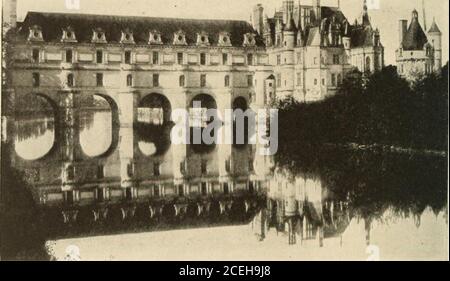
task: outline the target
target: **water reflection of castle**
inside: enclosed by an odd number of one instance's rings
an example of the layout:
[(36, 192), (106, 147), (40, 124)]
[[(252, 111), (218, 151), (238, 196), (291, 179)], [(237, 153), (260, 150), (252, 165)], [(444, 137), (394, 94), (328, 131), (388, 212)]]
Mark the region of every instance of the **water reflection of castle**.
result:
[[(300, 243), (309, 240), (317, 240), (318, 245), (322, 248), (324, 239), (334, 237), (341, 237), (351, 220), (351, 216), (348, 204), (345, 200), (339, 199), (334, 196), (327, 189), (323, 187), (320, 179), (308, 176), (295, 176), (287, 175), (279, 171), (274, 176), (268, 183), (268, 195), (267, 208), (263, 209), (257, 214), (252, 223), (253, 231), (260, 241), (264, 240), (268, 231), (275, 230), (276, 232), (286, 234), (289, 245)], [(370, 225), (367, 229), (367, 239), (370, 239)]]

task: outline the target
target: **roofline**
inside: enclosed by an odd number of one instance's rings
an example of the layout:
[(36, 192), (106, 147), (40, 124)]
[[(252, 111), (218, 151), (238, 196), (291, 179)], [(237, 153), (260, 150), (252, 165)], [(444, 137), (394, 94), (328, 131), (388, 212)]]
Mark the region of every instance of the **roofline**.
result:
[(206, 21), (217, 22), (221, 22), (225, 23), (228, 22), (243, 23), (251, 25), (251, 23), (245, 20), (211, 19), (204, 18), (204, 19), (195, 18), (169, 17), (157, 17), (145, 16), (123, 15), (101, 14), (79, 13), (52, 12), (30, 11), (29, 10), (21, 23), (24, 23), (30, 15), (52, 15), (69, 16), (67, 17), (74, 16), (79, 16), (102, 17), (107, 17), (135, 19), (139, 19), (143, 20), (148, 19), (167, 20), (178, 21), (189, 21), (202, 22)]

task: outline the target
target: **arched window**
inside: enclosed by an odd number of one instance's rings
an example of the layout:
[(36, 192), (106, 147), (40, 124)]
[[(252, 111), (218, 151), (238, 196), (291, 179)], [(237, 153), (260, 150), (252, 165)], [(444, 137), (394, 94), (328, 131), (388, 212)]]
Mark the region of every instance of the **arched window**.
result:
[(74, 75), (71, 73), (67, 75), (67, 86), (69, 87), (73, 87), (74, 85)]
[(179, 85), (180, 87), (184, 87), (185, 85), (185, 76), (183, 75), (182, 74), (179, 78)]
[(132, 87), (133, 85), (133, 77), (130, 73), (128, 76), (127, 74), (127, 85), (128, 87)]
[(230, 76), (228, 75), (226, 75), (224, 79), (224, 85), (225, 87), (229, 87), (230, 85)]

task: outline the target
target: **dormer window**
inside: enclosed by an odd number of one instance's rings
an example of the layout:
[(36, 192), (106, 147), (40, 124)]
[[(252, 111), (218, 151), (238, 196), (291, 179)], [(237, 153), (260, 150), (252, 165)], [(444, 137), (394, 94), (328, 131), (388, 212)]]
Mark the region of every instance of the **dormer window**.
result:
[(155, 30), (154, 30), (149, 32), (149, 44), (158, 44), (158, 45), (162, 44), (161, 33)]
[(231, 35), (227, 32), (221, 32), (219, 35), (219, 40), (218, 45), (221, 46), (228, 46), (228, 47), (232, 46), (230, 36)]
[(64, 29), (63, 28), (63, 33), (61, 42), (73, 42), (73, 43), (77, 42), (77, 41), (74, 29), (70, 26)]
[(256, 44), (255, 35), (251, 33), (248, 33), (244, 35), (244, 41), (243, 45), (244, 47), (251, 46), (255, 46)]
[(133, 32), (130, 30), (129, 29), (122, 31), (121, 42), (121, 43), (126, 44), (133, 44), (135, 43), (134, 40)]
[(106, 35), (103, 29), (99, 28), (98, 28), (94, 30), (93, 31), (92, 43), (107, 43), (106, 39)]
[(209, 46), (210, 44), (208, 34), (206, 32), (202, 32), (197, 34), (197, 45), (202, 46)]
[(42, 30), (40, 26), (34, 25), (36, 26), (32, 26), (29, 31), (30, 31), (29, 34), (28, 40), (31, 41), (43, 41), (43, 35)]
[(180, 30), (174, 34), (174, 39), (173, 44), (176, 45), (187, 45), (186, 38), (186, 36), (184, 32)]

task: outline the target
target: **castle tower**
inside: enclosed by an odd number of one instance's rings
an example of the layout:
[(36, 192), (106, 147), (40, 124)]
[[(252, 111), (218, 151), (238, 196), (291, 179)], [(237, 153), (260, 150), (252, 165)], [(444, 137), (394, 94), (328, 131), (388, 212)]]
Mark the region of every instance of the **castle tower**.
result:
[(363, 12), (361, 21), (363, 26), (369, 26), (371, 25), (370, 20), (368, 13), (367, 0), (364, 0), (363, 8)]
[(260, 4), (254, 5), (252, 17), (252, 22), (253, 28), (257, 31), (259, 35), (262, 35), (264, 31), (264, 20), (263, 15), (264, 9), (262, 5)]
[(294, 48), (295, 46), (295, 35), (296, 31), (295, 24), (293, 21), (292, 17), (292, 13), (290, 14), (289, 14), (287, 18), (287, 22), (283, 32), (284, 46), (287, 48)]
[(428, 37), (429, 43), (433, 44), (434, 52), (434, 71), (440, 71), (442, 66), (442, 34), (440, 30), (435, 21), (434, 19), (433, 22), (428, 33)]

